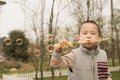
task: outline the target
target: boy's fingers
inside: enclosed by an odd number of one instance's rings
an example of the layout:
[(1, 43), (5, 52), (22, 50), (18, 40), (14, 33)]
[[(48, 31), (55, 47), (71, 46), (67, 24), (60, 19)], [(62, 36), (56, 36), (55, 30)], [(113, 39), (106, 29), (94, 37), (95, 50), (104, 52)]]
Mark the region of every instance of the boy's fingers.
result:
[(67, 43), (67, 41), (65, 40), (63, 40), (58, 43), (61, 45), (63, 45)]

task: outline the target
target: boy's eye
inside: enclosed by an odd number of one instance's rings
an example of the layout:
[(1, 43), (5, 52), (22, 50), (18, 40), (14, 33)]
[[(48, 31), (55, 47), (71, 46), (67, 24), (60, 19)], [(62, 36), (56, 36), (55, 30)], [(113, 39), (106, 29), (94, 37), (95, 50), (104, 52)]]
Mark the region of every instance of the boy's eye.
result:
[(87, 32), (83, 32), (83, 34), (87, 34)]
[(97, 34), (93, 32), (90, 34), (94, 35)]

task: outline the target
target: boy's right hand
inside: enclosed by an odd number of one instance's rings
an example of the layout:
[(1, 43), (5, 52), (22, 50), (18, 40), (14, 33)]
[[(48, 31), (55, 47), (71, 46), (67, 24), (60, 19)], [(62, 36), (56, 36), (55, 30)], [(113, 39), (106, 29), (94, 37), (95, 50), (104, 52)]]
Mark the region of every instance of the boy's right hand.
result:
[(62, 46), (67, 46), (68, 42), (69, 41), (63, 40), (62, 40), (58, 43)]
[(61, 40), (59, 43), (54, 45), (55, 47), (55, 53), (59, 54), (62, 53), (62, 47), (64, 46), (68, 46), (68, 41), (65, 40)]

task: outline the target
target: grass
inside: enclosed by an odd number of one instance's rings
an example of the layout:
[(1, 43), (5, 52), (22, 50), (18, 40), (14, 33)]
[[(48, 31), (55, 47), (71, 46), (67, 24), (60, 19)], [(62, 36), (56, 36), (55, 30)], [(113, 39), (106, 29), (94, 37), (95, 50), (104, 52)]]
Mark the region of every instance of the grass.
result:
[[(66, 76), (63, 76), (59, 77), (55, 77), (54, 80), (68, 80), (68, 77)], [(44, 80), (52, 80), (52, 78), (50, 77), (46, 78), (43, 79)], [(37, 79), (40, 80), (41, 80), (41, 79)], [(34, 80), (35, 80), (35, 79), (34, 78)]]
[[(120, 72), (112, 72), (112, 80), (120, 80)], [(67, 80), (68, 77), (67, 76), (64, 76), (60, 77), (55, 77), (54, 80)], [(45, 78), (42, 80), (52, 80), (50, 77), (49, 78)]]
[(120, 72), (112, 72), (112, 80), (120, 80)]

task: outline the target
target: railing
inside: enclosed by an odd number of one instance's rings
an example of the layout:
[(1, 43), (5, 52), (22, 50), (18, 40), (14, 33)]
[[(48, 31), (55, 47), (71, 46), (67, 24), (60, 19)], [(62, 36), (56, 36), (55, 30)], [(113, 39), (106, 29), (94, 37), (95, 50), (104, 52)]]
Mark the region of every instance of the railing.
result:
[[(0, 80), (33, 80), (34, 77), (35, 79), (35, 72), (30, 72), (28, 73), (16, 73), (12, 74), (14, 73), (10, 74), (4, 74), (2, 75), (2, 79)], [(59, 71), (55, 71), (55, 76), (62, 76), (67, 75), (67, 71), (63, 71), (60, 73)], [(50, 71), (46, 71), (48, 72), (44, 72), (44, 77), (51, 77), (52, 75)], [(38, 77), (40, 78), (40, 73), (38, 73)]]
[[(2, 75), (2, 79), (0, 79), (1, 80), (33, 80), (34, 77), (35, 79), (35, 72), (31, 72), (27, 73), (22, 73), (8, 74), (4, 74)], [(55, 71), (55, 76), (64, 76), (68, 75), (68, 73), (65, 69), (65, 71), (61, 71), (61, 73), (58, 72), (60, 71)], [(110, 71), (112, 72), (113, 71), (119, 71), (120, 69), (120, 67), (110, 67)], [(51, 77), (52, 76), (50, 71), (45, 72), (43, 73), (44, 75), (44, 77)], [(38, 77), (40, 78), (40, 73), (38, 73)]]
[(35, 73), (33, 72), (29, 73), (21, 73), (9, 74), (3, 74), (2, 76), (2, 80), (33, 80)]
[[(0, 79), (1, 80), (33, 80), (34, 77), (35, 79), (35, 72), (31, 72), (27, 73), (22, 73), (8, 74), (4, 74), (2, 75), (2, 79)], [(60, 71), (62, 72), (56, 71), (55, 72), (55, 76), (64, 76), (68, 75), (68, 73), (65, 69), (65, 71)], [(113, 71), (119, 71), (120, 69), (120, 67), (110, 67), (110, 71), (112, 72)], [(45, 72), (43, 73), (44, 75), (44, 77), (51, 77), (52, 75), (50, 71)], [(40, 73), (38, 73), (38, 77), (40, 77)]]

